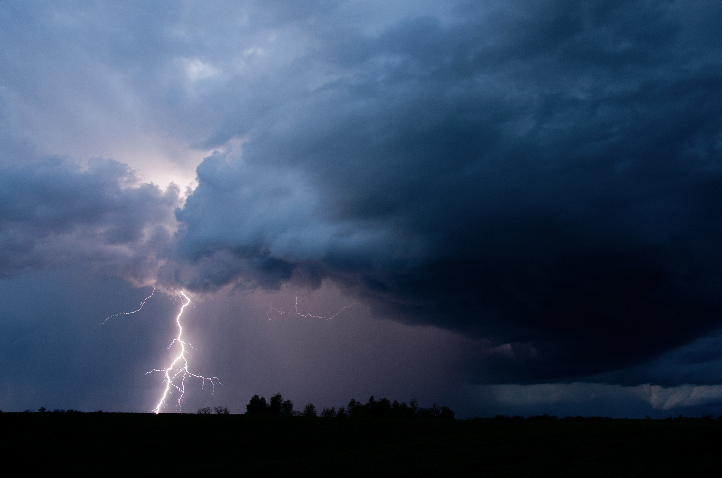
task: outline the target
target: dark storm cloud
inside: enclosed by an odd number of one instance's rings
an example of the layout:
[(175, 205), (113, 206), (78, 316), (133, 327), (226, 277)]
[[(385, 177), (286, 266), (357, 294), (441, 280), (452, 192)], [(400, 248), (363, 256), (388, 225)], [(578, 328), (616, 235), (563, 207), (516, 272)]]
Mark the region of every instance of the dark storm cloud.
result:
[(243, 137), (242, 152), (228, 150), (205, 159), (198, 169), (199, 186), (179, 213), (181, 251), (199, 265), (195, 276), (182, 279), (202, 290), (245, 279), (271, 288), (297, 277), (331, 277), (390, 317), (412, 324), (432, 324), (508, 346), (506, 354), (478, 353), (479, 363), (496, 366), (494, 380), (540, 380), (582, 377), (639, 364), (720, 327), (722, 318), (721, 271), (722, 207), (722, 64), (717, 56), (722, 40), (715, 26), (722, 19), (720, 2), (699, 2), (687, 11), (683, 2), (643, 1), (630, 2), (520, 1), (500, 4), (458, 3), (451, 21), (428, 17), (406, 18), (373, 35), (346, 18), (332, 22), (317, 20), (306, 51), (272, 72), (253, 115), (230, 102), (208, 146)]
[(128, 167), (112, 160), (100, 159), (91, 160), (86, 171), (67, 159), (47, 158), (37, 161), (0, 165), (0, 275), (10, 277), (25, 269), (43, 269), (52, 267), (84, 264), (94, 270), (104, 270), (133, 281), (142, 282), (154, 274), (159, 262), (169, 245), (173, 226), (172, 210), (178, 203), (178, 190), (172, 187), (164, 192), (152, 184), (138, 184)]

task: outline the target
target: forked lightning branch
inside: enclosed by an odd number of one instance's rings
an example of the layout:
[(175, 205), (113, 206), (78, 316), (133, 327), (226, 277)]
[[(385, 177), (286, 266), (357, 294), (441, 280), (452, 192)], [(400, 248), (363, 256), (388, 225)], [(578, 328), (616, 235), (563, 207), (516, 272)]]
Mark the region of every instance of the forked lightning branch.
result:
[[(186, 295), (184, 291), (180, 291), (179, 294), (183, 303), (175, 321), (178, 328), (178, 335), (170, 344), (167, 348), (180, 347), (179, 352), (165, 369), (153, 369), (145, 374), (150, 374), (158, 372), (164, 375), (163, 382), (165, 386), (161, 397), (153, 411), (156, 414), (160, 413), (163, 408), (167, 406), (171, 396), (175, 393), (177, 394), (177, 406), (180, 411), (185, 391), (185, 383), (188, 378), (196, 378), (201, 380), (203, 386), (207, 380), (211, 384), (215, 393), (215, 384), (223, 385), (217, 377), (207, 377), (199, 375), (190, 371), (187, 352), (190, 345), (182, 339), (183, 329), (181, 322), (181, 318), (185, 309), (191, 302), (190, 298)], [(140, 306), (137, 310), (115, 314), (105, 319), (104, 324), (111, 318), (116, 316), (133, 314), (139, 312), (143, 307), (148, 299), (152, 297), (155, 291), (155, 287), (152, 294), (141, 302)]]
[(160, 413), (161, 408), (166, 405), (170, 394), (175, 390), (178, 394), (177, 404), (180, 410), (182, 401), (185, 391), (185, 380), (190, 377), (201, 379), (204, 385), (207, 380), (211, 383), (214, 393), (216, 383), (221, 384), (220, 380), (216, 377), (205, 377), (194, 373), (189, 370), (188, 360), (186, 355), (188, 343), (182, 340), (182, 335), (183, 329), (180, 320), (185, 309), (191, 302), (187, 295), (181, 290), (180, 294), (184, 300), (179, 313), (176, 318), (176, 323), (178, 327), (178, 336), (171, 343), (168, 348), (172, 348), (176, 343), (180, 345), (180, 352), (166, 369), (155, 369), (146, 373), (160, 372), (164, 374), (164, 382), (166, 386), (161, 398), (153, 412), (157, 414)]
[[(184, 291), (179, 291), (182, 303), (180, 310), (175, 320), (178, 330), (178, 334), (169, 345), (167, 349), (179, 348), (179, 352), (172, 360), (168, 366), (162, 369), (154, 369), (145, 374), (163, 373), (164, 390), (156, 406), (152, 411), (157, 414), (167, 407), (173, 395), (177, 395), (176, 403), (180, 411), (185, 391), (186, 380), (190, 378), (201, 379), (203, 388), (206, 382), (210, 382), (214, 394), (216, 384), (223, 385), (217, 377), (206, 377), (192, 372), (189, 367), (188, 354), (188, 347), (192, 346), (183, 339), (183, 328), (181, 321), (184, 311), (191, 301)], [(331, 320), (335, 318), (345, 310), (358, 304), (354, 303), (345, 306), (329, 317), (311, 314), (310, 312), (302, 313), (298, 310), (298, 300), (296, 296), (294, 307), (288, 311), (282, 309), (271, 307), (268, 313), (274, 312), (279, 315), (290, 314), (305, 318)], [(107, 323), (109, 319), (122, 315), (131, 315), (139, 312), (145, 304), (155, 294), (155, 286), (153, 292), (141, 302), (138, 309), (128, 312), (117, 313), (106, 318), (101, 325)]]

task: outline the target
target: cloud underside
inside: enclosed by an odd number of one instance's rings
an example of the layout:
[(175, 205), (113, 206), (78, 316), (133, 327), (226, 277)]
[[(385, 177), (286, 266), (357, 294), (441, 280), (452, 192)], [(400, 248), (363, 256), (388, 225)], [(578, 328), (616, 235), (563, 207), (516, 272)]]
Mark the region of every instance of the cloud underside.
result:
[(199, 267), (187, 283), (202, 291), (240, 280), (272, 288), (293, 278), (316, 286), (323, 277), (333, 279), (374, 306), (378, 314), (411, 324), (432, 324), (507, 346), (511, 354), (488, 354), (479, 361), (493, 364), (499, 378), (534, 380), (582, 377), (639, 364), (720, 327), (720, 259), (722, 184), (722, 66), (689, 38), (689, 25), (673, 17), (666, 3), (650, 2), (596, 5), (586, 2), (546, 2), (538, 8), (519, 1), (503, 13), (473, 16), (447, 27), (427, 17), (403, 22), (372, 38), (334, 31), (318, 52), (303, 58), (336, 76), (311, 91), (289, 79), (285, 89), (299, 88), (293, 99), (274, 106), (252, 128), (220, 129), (213, 144), (223, 145), (229, 130), (247, 139), (240, 151), (229, 151), (207, 158), (198, 168), (199, 186), (177, 216), (183, 228), (179, 238), (182, 251)]
[[(179, 209), (177, 189), (164, 192), (148, 185), (122, 186), (129, 171), (74, 170), (46, 159), (40, 168), (59, 183), (56, 195), (33, 169), (4, 169), (6, 204), (0, 239), (8, 245), (0, 255), (5, 272), (57, 262), (57, 234), (77, 241), (107, 259), (116, 245), (126, 248), (125, 273), (140, 282), (154, 274), (166, 285), (207, 292), (229, 285), (275, 289), (290, 280), (313, 288), (330, 279), (367, 303), (382, 318), (451, 329), (482, 345), (471, 353), (470, 380), (520, 381), (571, 380), (638, 366), (719, 329), (722, 322), (722, 65), (718, 59), (720, 4), (701, 1), (699, 8), (682, 11), (671, 1), (596, 2), (551, 0), (542, 2), (449, 2), (443, 13), (405, 13), (381, 26), (357, 12), (327, 5), (265, 12), (250, 7), (242, 33), (223, 30), (237, 41), (226, 57), (196, 50), (163, 66), (182, 69), (185, 78), (168, 91), (163, 107), (176, 113), (200, 147), (218, 150), (197, 166), (198, 186)], [(27, 178), (39, 192), (25, 203), (11, 185)], [(193, 44), (194, 33), (188, 28), (159, 46)], [(63, 213), (47, 208), (61, 203)]]

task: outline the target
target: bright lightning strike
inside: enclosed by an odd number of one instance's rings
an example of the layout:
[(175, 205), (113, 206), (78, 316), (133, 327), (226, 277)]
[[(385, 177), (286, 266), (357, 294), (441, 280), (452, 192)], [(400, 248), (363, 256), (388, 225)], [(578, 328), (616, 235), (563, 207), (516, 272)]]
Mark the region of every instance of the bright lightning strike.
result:
[(216, 383), (223, 385), (217, 377), (206, 377), (190, 372), (188, 364), (186, 345), (191, 346), (182, 340), (182, 335), (183, 329), (181, 325), (180, 320), (186, 306), (192, 302), (182, 290), (180, 294), (185, 300), (181, 307), (180, 311), (176, 318), (176, 322), (179, 330), (178, 335), (171, 343), (168, 348), (170, 348), (177, 342), (180, 346), (180, 352), (169, 366), (164, 369), (155, 369), (146, 373), (160, 372), (164, 374), (164, 382), (166, 386), (162, 396), (156, 407), (153, 411), (156, 414), (160, 413), (161, 408), (165, 405), (168, 398), (173, 393), (173, 389), (179, 393), (177, 401), (179, 409), (185, 392), (185, 380), (189, 377), (197, 378), (201, 379), (204, 385), (206, 381), (210, 381), (214, 392)]
[(270, 306), (270, 310), (267, 314), (267, 318), (271, 320), (270, 314), (271, 310), (280, 315), (291, 313), (304, 318), (313, 318), (327, 320), (332, 320), (340, 314), (345, 310), (358, 304), (357, 303), (353, 303), (345, 306), (339, 310), (333, 315), (329, 317), (323, 316), (314, 315), (309, 312), (305, 313), (300, 313), (298, 309), (298, 297), (296, 297), (295, 302), (295, 306), (293, 310), (289, 310), (288, 312), (283, 309), (277, 308)]
[(109, 319), (122, 315), (129, 315), (134, 314), (138, 312), (142, 309), (148, 299), (149, 300), (154, 295), (155, 291), (155, 287), (154, 285), (152, 293), (142, 301), (141, 302), (138, 309), (128, 312), (121, 312), (107, 317), (101, 324), (102, 325), (106, 323)]

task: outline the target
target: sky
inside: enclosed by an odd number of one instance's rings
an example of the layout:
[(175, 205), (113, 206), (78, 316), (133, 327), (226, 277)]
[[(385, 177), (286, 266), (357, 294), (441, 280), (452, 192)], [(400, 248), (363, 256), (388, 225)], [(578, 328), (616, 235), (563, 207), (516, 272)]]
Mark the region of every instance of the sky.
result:
[[(4, 1), (0, 2), (0, 344), (0, 410), (48, 408), (142, 412), (194, 412), (201, 407), (222, 405), (240, 414), (251, 396), (281, 394), (297, 406), (336, 407), (372, 396), (450, 406), (459, 417), (542, 414), (629, 417), (722, 414), (722, 31), (722, 2), (716, 0), (262, 1)], [(162, 401), (165, 369), (180, 352), (178, 319), (191, 375)]]

